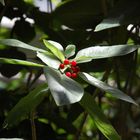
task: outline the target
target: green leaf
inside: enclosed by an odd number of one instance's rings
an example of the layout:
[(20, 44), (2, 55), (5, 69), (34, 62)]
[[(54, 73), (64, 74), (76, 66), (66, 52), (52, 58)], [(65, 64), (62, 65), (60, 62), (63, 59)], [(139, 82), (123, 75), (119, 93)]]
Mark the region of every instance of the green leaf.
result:
[(54, 46), (62, 52), (64, 51), (64, 49), (60, 43), (50, 40), (47, 41)]
[(86, 2), (85, 4), (85, 0), (66, 0), (68, 1), (63, 1), (58, 4), (60, 5), (58, 5), (53, 13), (54, 19), (56, 21), (62, 25), (65, 25), (71, 28), (77, 29), (83, 29), (92, 28), (95, 26), (93, 25), (99, 22), (101, 17), (102, 11), (101, 1), (93, 0), (86, 0)]
[(43, 40), (44, 43), (47, 48), (59, 59), (63, 62), (65, 58), (63, 53), (61, 52), (63, 51), (61, 51), (55, 46), (51, 43), (47, 42), (49, 41)]
[(10, 64), (19, 65), (29, 66), (36, 67), (43, 67), (45, 66), (37, 63), (36, 63), (23, 60), (16, 59), (6, 58), (0, 58), (0, 63)]
[(140, 45), (129, 45), (125, 44), (127, 45), (121, 45), (105, 46), (99, 46), (91, 47), (80, 50), (77, 54), (75, 58), (75, 60), (77, 60), (82, 57), (85, 57), (85, 60), (87, 57), (87, 61), (89, 57), (89, 61), (91, 59), (96, 59), (105, 58), (119, 56), (125, 55), (130, 53), (134, 51), (140, 47)]
[(98, 87), (98, 88), (111, 94), (112, 96), (125, 101), (131, 103), (132, 103), (136, 105), (138, 104), (129, 96), (125, 94), (121, 91), (118, 89), (114, 87), (112, 87), (105, 83), (99, 80), (92, 76), (87, 73), (83, 73), (85, 72), (79, 74), (81, 78), (87, 82), (88, 83), (96, 87)]
[(51, 91), (52, 95), (53, 96), (55, 101), (58, 106), (71, 104), (76, 102), (80, 101), (84, 93), (84, 91), (80, 84), (70, 78), (68, 78), (68, 77), (64, 75), (66, 74), (61, 74), (59, 71), (49, 67), (45, 67), (44, 70), (45, 74), (48, 84), (49, 87)]
[(21, 99), (15, 106), (8, 114), (8, 115), (5, 120), (4, 125), (3, 123), (4, 128), (7, 127), (11, 127), (18, 124), (19, 122), (24, 120), (24, 119), (28, 118), (31, 112), (35, 110), (35, 109), (42, 101), (45, 97), (48, 90), (48, 88), (46, 84), (43, 84), (38, 86), (33, 90), (26, 96)]
[(104, 114), (102, 113), (100, 108), (99, 108), (90, 94), (86, 93), (85, 93), (81, 101), (80, 102), (81, 106), (87, 111), (92, 118), (94, 122), (97, 127), (103, 134), (108, 140), (121, 140), (120, 136), (118, 135), (116, 131), (110, 123), (106, 118)]
[(48, 52), (46, 53), (37, 52), (37, 57), (41, 59), (44, 63), (53, 68), (58, 69), (59, 68), (60, 62), (54, 55)]
[(4, 0), (0, 0), (0, 4), (1, 2), (4, 6), (5, 4)]
[(138, 23), (140, 20), (140, 16), (135, 16), (137, 15), (135, 14), (140, 12), (140, 1), (136, 0), (137, 1), (127, 0), (122, 0), (124, 1), (119, 1), (113, 8), (109, 13), (109, 14), (101, 23), (96, 26), (95, 31), (99, 31), (115, 27), (126, 25)]
[(15, 47), (26, 49), (34, 51), (45, 52), (47, 52), (45, 50), (38, 48), (32, 46), (18, 40), (14, 39), (0, 39), (0, 44), (2, 44)]
[(121, 25), (117, 19), (104, 19), (101, 23), (96, 26), (95, 31), (96, 32), (107, 29), (115, 27), (121, 26)]
[(68, 45), (66, 48), (64, 53), (65, 53), (66, 58), (68, 58), (74, 55), (75, 53), (76, 46), (74, 45)]
[(76, 60), (77, 63), (84, 63), (92, 61), (93, 58), (91, 57), (83, 56), (79, 56), (81, 57), (77, 57), (73, 59)]

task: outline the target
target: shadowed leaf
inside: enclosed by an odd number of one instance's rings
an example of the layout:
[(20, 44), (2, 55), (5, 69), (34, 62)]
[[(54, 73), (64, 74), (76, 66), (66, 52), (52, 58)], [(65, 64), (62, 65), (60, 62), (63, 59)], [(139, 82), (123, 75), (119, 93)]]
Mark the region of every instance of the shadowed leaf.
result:
[(26, 96), (21, 99), (15, 106), (8, 114), (8, 116), (7, 116), (3, 125), (4, 129), (6, 127), (11, 127), (18, 124), (21, 121), (29, 117), (30, 113), (38, 106), (45, 97), (48, 90), (48, 88), (46, 84), (43, 84), (38, 86), (33, 90)]
[(137, 23), (140, 21), (140, 1), (138, 0), (133, 0), (135, 1), (129, 0), (125, 0), (118, 2), (118, 3), (109, 14), (107, 18), (104, 19), (101, 23), (96, 26), (95, 31), (99, 31), (115, 27), (126, 25)]

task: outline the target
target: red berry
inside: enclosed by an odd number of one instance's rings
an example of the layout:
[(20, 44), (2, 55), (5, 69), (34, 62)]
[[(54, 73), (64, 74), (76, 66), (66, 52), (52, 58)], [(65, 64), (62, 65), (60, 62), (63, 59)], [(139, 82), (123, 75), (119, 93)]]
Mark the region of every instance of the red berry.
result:
[(68, 59), (65, 59), (64, 61), (64, 65), (68, 65), (70, 63)]
[(64, 67), (64, 64), (61, 63), (59, 66), (60, 69), (64, 69), (65, 65)]
[(77, 65), (76, 67), (76, 71), (77, 73), (80, 72), (80, 69)]
[(73, 75), (69, 72), (67, 72), (64, 74), (68, 77), (71, 77)]
[(72, 73), (71, 76), (73, 78), (77, 78), (77, 73)]
[(76, 67), (72, 66), (71, 65), (71, 70), (74, 72), (76, 72)]
[(76, 66), (77, 64), (77, 62), (73, 60), (71, 63), (72, 66)]
[(77, 65), (76, 67), (72, 66), (71, 69), (74, 73), (78, 73), (80, 70), (80, 69)]

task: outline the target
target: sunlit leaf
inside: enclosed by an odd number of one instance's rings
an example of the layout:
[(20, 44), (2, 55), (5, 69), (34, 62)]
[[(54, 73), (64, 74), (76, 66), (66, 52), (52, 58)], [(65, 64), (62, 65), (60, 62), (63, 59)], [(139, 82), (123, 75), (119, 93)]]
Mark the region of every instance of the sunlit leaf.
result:
[(98, 87), (98, 88), (111, 94), (112, 96), (125, 101), (131, 103), (132, 103), (136, 105), (138, 104), (129, 96), (118, 89), (114, 87), (112, 87), (104, 82), (101, 81), (92, 76), (87, 73), (83, 73), (85, 72), (79, 74), (82, 79), (83, 79), (88, 83), (96, 87)]
[(0, 63), (10, 64), (19, 65), (29, 66), (36, 67), (43, 67), (45, 66), (37, 63), (36, 63), (28, 61), (16, 59), (6, 58), (1, 58), (0, 56)]
[(60, 61), (52, 54), (48, 52), (46, 53), (37, 52), (37, 57), (39, 57), (44, 63), (53, 68), (58, 69), (60, 64)]
[(17, 47), (30, 50), (34, 51), (45, 52), (47, 52), (45, 50), (35, 47), (32, 46), (18, 40), (14, 39), (0, 39), (0, 44), (3, 44), (9, 46)]
[(45, 97), (48, 90), (48, 88), (46, 84), (43, 84), (38, 86), (33, 90), (26, 96), (21, 99), (15, 106), (8, 114), (8, 115), (5, 120), (5, 123), (3, 125), (4, 129), (6, 127), (11, 127), (18, 124), (21, 121), (29, 117), (30, 113), (38, 106)]
[(65, 56), (68, 58), (74, 55), (75, 53), (76, 46), (74, 45), (68, 45), (65, 50)]
[(112, 19), (104, 19), (101, 23), (96, 26), (95, 31), (95, 32), (107, 29), (115, 27), (121, 26), (121, 25), (118, 20)]
[(58, 49), (63, 52), (64, 50), (64, 49), (61, 44), (60, 44), (57, 42), (50, 40), (47, 41)]
[(61, 105), (66, 105), (74, 103), (80, 101), (80, 100), (82, 97), (84, 93), (84, 91), (81, 85), (75, 81), (70, 78), (68, 78), (68, 77), (64, 75), (66, 74), (61, 74), (59, 71), (49, 67), (45, 67), (44, 70), (48, 84), (49, 87), (56, 103), (56, 104), (60, 106)]
[(92, 61), (93, 58), (92, 57), (84, 56), (79, 56), (81, 57), (77, 57), (73, 59), (76, 60), (77, 63), (84, 63)]
[(122, 45), (106, 46), (98, 46), (86, 48), (79, 51), (76, 56), (75, 59), (76, 60), (80, 59), (81, 57), (85, 57), (85, 60), (87, 57), (87, 61), (89, 57), (89, 60), (92, 59), (109, 58), (108, 57), (122, 56), (130, 53), (134, 51), (140, 47), (140, 45), (129, 45), (125, 44), (127, 45)]
[(60, 50), (55, 46), (51, 43), (50, 44), (47, 40), (43, 40), (44, 43), (47, 48), (59, 59), (63, 62), (65, 58), (64, 55), (61, 50)]
[(118, 135), (116, 131), (110, 123), (106, 118), (104, 114), (102, 113), (100, 108), (99, 108), (90, 94), (86, 93), (85, 93), (81, 101), (80, 102), (81, 106), (87, 111), (92, 118), (94, 122), (97, 127), (103, 134), (108, 140), (121, 140), (120, 136)]

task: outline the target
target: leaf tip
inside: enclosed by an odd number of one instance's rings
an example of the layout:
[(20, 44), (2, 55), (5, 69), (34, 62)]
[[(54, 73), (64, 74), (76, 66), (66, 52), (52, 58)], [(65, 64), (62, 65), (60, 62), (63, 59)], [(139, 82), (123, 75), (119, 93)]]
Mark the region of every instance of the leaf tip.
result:
[(8, 127), (8, 121), (7, 123), (6, 119), (2, 125), (3, 130), (4, 129)]

